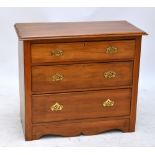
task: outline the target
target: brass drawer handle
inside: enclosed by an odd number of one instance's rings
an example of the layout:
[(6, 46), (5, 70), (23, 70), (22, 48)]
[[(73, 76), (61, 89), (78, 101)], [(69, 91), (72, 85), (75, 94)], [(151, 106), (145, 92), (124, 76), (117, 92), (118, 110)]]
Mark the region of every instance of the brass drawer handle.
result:
[(107, 99), (107, 100), (103, 102), (103, 107), (113, 107), (114, 105), (114, 101), (113, 101), (109, 99)]
[(63, 50), (59, 49), (54, 49), (51, 53), (52, 56), (54, 56), (58, 57), (63, 55), (64, 54)]
[(104, 77), (109, 79), (117, 77), (116, 76), (116, 72), (112, 71), (106, 71), (108, 72), (104, 72)]
[(52, 81), (55, 82), (62, 81), (64, 77), (62, 74), (56, 73), (57, 74), (52, 75)]
[(57, 102), (53, 105), (52, 105), (50, 109), (52, 110), (50, 111), (61, 111), (63, 109), (63, 105), (62, 105)]
[(106, 49), (106, 54), (113, 54), (117, 53), (118, 49), (115, 47), (111, 46)]

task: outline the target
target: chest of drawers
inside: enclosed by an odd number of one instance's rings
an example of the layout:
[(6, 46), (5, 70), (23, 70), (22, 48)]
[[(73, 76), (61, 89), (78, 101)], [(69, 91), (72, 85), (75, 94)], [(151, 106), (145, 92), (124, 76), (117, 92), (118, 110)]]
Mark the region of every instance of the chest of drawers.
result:
[(137, 28), (126, 21), (113, 21), (105, 22), (100, 21), (96, 22), (54, 23), (19, 23), (14, 25), (19, 39), (19, 69), (21, 117), (26, 140), (34, 140), (46, 135), (76, 136), (81, 134), (88, 135), (95, 134), (110, 130), (117, 129), (126, 132), (131, 132), (135, 130), (136, 110), (138, 85), (139, 65), (140, 59), (141, 39), (145, 32)]

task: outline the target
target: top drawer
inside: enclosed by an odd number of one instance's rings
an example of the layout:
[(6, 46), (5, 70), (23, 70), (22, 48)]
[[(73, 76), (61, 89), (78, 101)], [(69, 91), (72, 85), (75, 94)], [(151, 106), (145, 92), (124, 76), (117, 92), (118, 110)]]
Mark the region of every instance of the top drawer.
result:
[(107, 41), (89, 42), (85, 42), (65, 43), (59, 43), (39, 44), (33, 44), (31, 45), (32, 63), (46, 63), (55, 62), (53, 63), (60, 62), (65, 62), (90, 61), (99, 61), (123, 59), (131, 59), (134, 57), (135, 45), (135, 41), (133, 40), (125, 40), (123, 41)]

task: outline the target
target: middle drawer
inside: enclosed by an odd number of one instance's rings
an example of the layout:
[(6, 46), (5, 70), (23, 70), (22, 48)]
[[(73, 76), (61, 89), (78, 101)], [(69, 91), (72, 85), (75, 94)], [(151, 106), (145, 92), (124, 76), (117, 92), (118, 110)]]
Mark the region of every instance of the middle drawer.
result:
[(38, 66), (32, 67), (32, 91), (35, 92), (50, 92), (69, 91), (84, 90), (96, 88), (111, 87), (124, 86), (128, 86), (132, 85), (132, 74), (133, 62), (114, 62), (112, 63), (102, 63), (80, 64), (64, 65), (48, 66)]

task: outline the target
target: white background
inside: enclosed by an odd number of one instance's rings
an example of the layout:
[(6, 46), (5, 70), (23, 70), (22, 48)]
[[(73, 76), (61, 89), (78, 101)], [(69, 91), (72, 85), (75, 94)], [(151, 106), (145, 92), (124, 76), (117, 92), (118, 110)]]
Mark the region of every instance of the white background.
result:
[[(155, 8), (0, 8), (0, 138), (0, 146), (155, 146), (155, 120), (154, 122), (155, 115), (154, 111), (155, 107), (155, 94), (154, 96), (155, 88), (155, 68), (154, 70), (155, 62), (154, 58), (155, 56)], [(140, 72), (139, 91), (138, 104), (138, 111), (136, 131), (135, 133), (129, 133), (123, 134), (120, 132), (110, 132), (99, 135), (93, 136), (84, 136), (73, 138), (65, 138), (47, 137), (40, 140), (27, 143), (24, 139), (20, 123), (19, 112), (18, 78), (18, 40), (14, 28), (14, 24), (20, 22), (35, 22), (80, 21), (94, 21), (97, 20), (127, 20), (145, 31), (150, 35), (143, 37), (142, 46), (141, 65)]]

